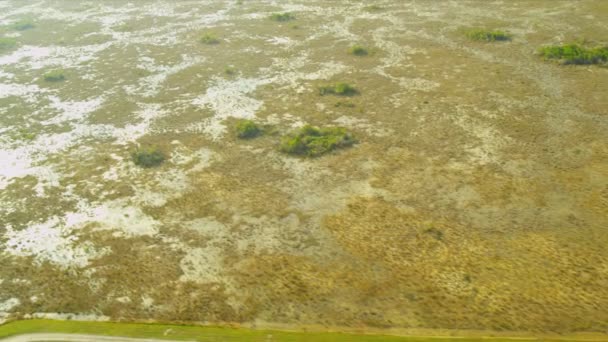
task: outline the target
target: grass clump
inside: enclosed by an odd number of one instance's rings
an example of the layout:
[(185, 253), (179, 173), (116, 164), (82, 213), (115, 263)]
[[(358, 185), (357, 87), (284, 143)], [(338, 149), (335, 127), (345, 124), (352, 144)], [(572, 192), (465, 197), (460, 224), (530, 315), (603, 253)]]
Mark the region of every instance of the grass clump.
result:
[(132, 158), (133, 162), (137, 165), (145, 168), (149, 168), (158, 166), (163, 163), (166, 158), (164, 154), (156, 147), (148, 147), (146, 148), (140, 148), (136, 150), (136, 151), (132, 153)]
[(14, 38), (0, 37), (0, 51), (4, 51), (9, 50), (17, 46), (17, 42)]
[(24, 20), (16, 22), (12, 26), (11, 24), (12, 29), (19, 31), (23, 31), (31, 29), (33, 29), (35, 26), (32, 22)]
[(561, 61), (564, 64), (575, 64), (579, 65), (592, 64), (602, 64), (608, 62), (608, 47), (587, 48), (577, 44), (567, 44), (560, 46), (552, 46), (542, 47), (539, 51), (540, 55), (546, 59), (553, 59)]
[(349, 49), (349, 53), (356, 56), (365, 56), (369, 54), (368, 50), (364, 47), (359, 45), (354, 45)]
[(207, 45), (215, 45), (220, 43), (220, 41), (218, 37), (213, 34), (209, 33), (206, 33), (202, 35), (200, 39), (200, 42)]
[(283, 22), (292, 21), (290, 20), (295, 20), (295, 16), (289, 13), (274, 13), (270, 15), (270, 19), (274, 21)]
[(260, 135), (262, 133), (262, 129), (254, 122), (251, 120), (239, 120), (236, 125), (236, 133), (238, 138), (245, 139), (250, 139)]
[(339, 127), (318, 128), (310, 125), (307, 125), (283, 137), (280, 144), (280, 151), (290, 154), (314, 157), (327, 153), (339, 148), (345, 148), (353, 145), (356, 141), (352, 136), (345, 128)]
[(65, 76), (63, 71), (61, 70), (53, 70), (48, 72), (43, 76), (45, 81), (50, 82), (59, 82), (65, 80)]
[(355, 88), (347, 83), (341, 83), (343, 82), (333, 85), (323, 86), (319, 88), (319, 92), (321, 96), (327, 95), (350, 96), (357, 94), (359, 92)]
[(476, 41), (494, 42), (495, 41), (507, 41), (511, 40), (511, 36), (505, 32), (497, 30), (493, 31), (482, 29), (473, 29), (466, 32), (466, 36), (470, 39)]

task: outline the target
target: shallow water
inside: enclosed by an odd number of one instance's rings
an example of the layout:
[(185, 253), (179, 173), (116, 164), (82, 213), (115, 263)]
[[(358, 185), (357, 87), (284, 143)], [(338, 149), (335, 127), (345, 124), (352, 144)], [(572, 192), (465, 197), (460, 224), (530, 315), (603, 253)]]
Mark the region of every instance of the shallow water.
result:
[[(111, 318), (305, 324), (334, 326), (559, 331), (606, 331), (608, 327), (608, 103), (608, 69), (600, 66), (564, 66), (542, 60), (535, 53), (540, 46), (586, 39), (593, 43), (607, 43), (608, 2), (600, 1), (378, 1), (377, 8), (358, 1), (179, 1), (10, 1), (0, 2), (0, 36), (15, 38), (18, 46), (0, 53), (0, 319), (9, 315), (70, 313)], [(348, 127), (359, 141), (354, 147), (313, 159), (289, 156), (277, 151), (280, 135), (305, 124)], [(131, 153), (140, 145), (157, 145), (169, 158), (159, 168), (144, 169), (132, 164)], [(462, 32), (469, 27), (489, 27), (510, 31), (514, 40), (492, 44), (467, 41)], [(269, 126), (265, 135), (251, 140), (238, 140), (233, 125), (241, 117)], [(319, 96), (318, 86), (347, 81), (360, 91), (353, 97)], [(54, 83), (43, 81), (44, 73), (63, 68), (67, 80)], [(296, 20), (276, 23), (267, 18), (274, 12), (291, 12)], [(370, 48), (369, 56), (359, 57), (346, 53), (354, 43)], [(14, 31), (10, 25), (23, 18), (34, 22), (34, 29)], [(217, 45), (200, 44), (199, 36), (210, 31), (221, 40)]]

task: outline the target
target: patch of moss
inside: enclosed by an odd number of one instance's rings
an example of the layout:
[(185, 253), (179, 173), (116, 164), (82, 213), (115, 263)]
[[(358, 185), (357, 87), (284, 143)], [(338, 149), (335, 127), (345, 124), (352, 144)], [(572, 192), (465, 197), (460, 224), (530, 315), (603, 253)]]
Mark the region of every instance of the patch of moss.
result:
[(207, 45), (215, 45), (220, 43), (220, 40), (214, 34), (208, 33), (206, 33), (202, 35), (200, 39), (200, 42)]
[(6, 51), (16, 47), (17, 43), (17, 42), (15, 39), (6, 37), (0, 37), (0, 51)]
[(251, 120), (239, 120), (236, 125), (236, 133), (238, 138), (245, 139), (250, 139), (260, 135), (262, 133), (262, 129), (254, 122)]
[(352, 146), (356, 141), (346, 129), (341, 127), (334, 127), (320, 128), (309, 125), (307, 125), (283, 137), (280, 144), (280, 151), (290, 154), (312, 157), (319, 156), (337, 149)]
[(350, 96), (357, 94), (358, 92), (355, 88), (347, 83), (340, 82), (333, 85), (323, 86), (319, 88), (319, 94), (323, 96), (326, 95)]
[(355, 45), (351, 47), (348, 52), (353, 55), (358, 56), (365, 56), (369, 54), (368, 50), (364, 47), (359, 45)]
[(12, 29), (19, 31), (23, 31), (31, 29), (35, 27), (35, 26), (32, 22), (24, 20), (17, 22), (12, 25), (11, 26)]
[(145, 148), (140, 148), (136, 150), (136, 151), (132, 153), (132, 158), (133, 162), (137, 165), (145, 168), (149, 168), (158, 166), (163, 163), (166, 158), (164, 154), (156, 147), (147, 147)]
[(511, 36), (505, 32), (496, 30), (492, 31), (484, 29), (471, 29), (465, 33), (468, 38), (475, 41), (483, 41), (487, 42), (502, 41), (507, 41), (511, 40)]
[(289, 13), (274, 13), (270, 15), (270, 19), (274, 21), (283, 22), (292, 21), (290, 20), (295, 20), (295, 16)]
[(549, 46), (540, 48), (539, 51), (540, 55), (546, 59), (552, 59), (561, 61), (564, 64), (575, 64), (579, 65), (592, 64), (603, 64), (608, 62), (608, 47), (587, 48), (577, 44), (567, 44), (560, 46)]
[(48, 72), (43, 76), (45, 81), (50, 82), (59, 82), (65, 80), (65, 76), (63, 70), (53, 70)]

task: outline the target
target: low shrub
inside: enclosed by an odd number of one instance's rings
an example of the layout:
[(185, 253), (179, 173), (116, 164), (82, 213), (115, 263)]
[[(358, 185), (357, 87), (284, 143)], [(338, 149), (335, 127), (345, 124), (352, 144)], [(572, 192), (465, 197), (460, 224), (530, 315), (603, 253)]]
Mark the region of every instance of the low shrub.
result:
[(45, 81), (50, 82), (59, 82), (65, 80), (65, 76), (63, 71), (61, 70), (53, 70), (48, 72), (43, 76)]
[(245, 139), (250, 139), (255, 137), (261, 134), (262, 130), (256, 123), (251, 120), (239, 120), (236, 125), (236, 133), (238, 138)]
[(206, 33), (202, 35), (200, 39), (200, 42), (207, 45), (215, 45), (220, 43), (220, 40), (214, 35), (210, 33)]
[(136, 150), (136, 151), (132, 153), (132, 158), (133, 162), (137, 165), (145, 168), (149, 168), (158, 166), (163, 163), (166, 158), (164, 154), (156, 147), (147, 147), (145, 148), (140, 148)]
[(552, 59), (561, 61), (564, 64), (602, 64), (608, 62), (608, 47), (587, 48), (576, 44), (568, 44), (560, 46), (548, 46), (540, 48), (539, 51), (540, 55), (546, 59)]
[(496, 30), (497, 31), (491, 31), (483, 29), (473, 29), (466, 32), (466, 36), (470, 39), (476, 41), (494, 42), (495, 41), (507, 41), (511, 40), (511, 36), (505, 32)]
[(364, 47), (359, 45), (354, 45), (349, 49), (349, 53), (356, 56), (365, 56), (369, 54), (368, 50)]
[(274, 13), (270, 15), (270, 19), (274, 21), (283, 22), (285, 22), (290, 21), (295, 19), (295, 16), (289, 13)]
[(352, 146), (356, 141), (346, 129), (341, 127), (334, 127), (320, 128), (309, 125), (307, 125), (290, 133), (283, 137), (280, 144), (280, 151), (290, 154), (312, 157), (318, 156), (327, 153), (336, 149)]
[(340, 82), (333, 85), (323, 86), (319, 88), (319, 94), (323, 96), (326, 95), (350, 96), (357, 94), (358, 92), (355, 88), (347, 83)]
[(0, 51), (6, 51), (16, 47), (17, 43), (17, 42), (15, 39), (6, 37), (0, 37)]
[(19, 31), (23, 31), (31, 29), (35, 27), (35, 26), (32, 22), (23, 20), (18, 22), (17, 22), (12, 25), (11, 24), (12, 29)]

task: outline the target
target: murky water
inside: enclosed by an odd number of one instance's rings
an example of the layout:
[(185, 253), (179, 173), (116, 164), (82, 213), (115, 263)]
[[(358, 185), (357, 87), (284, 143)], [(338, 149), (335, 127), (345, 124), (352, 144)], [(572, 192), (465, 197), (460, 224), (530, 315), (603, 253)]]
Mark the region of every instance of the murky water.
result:
[[(602, 1), (345, 1), (19, 1), (0, 1), (0, 36), (15, 38), (16, 46), (0, 52), (0, 319), (11, 315), (71, 313), (86, 317), (369, 327), (568, 331), (607, 331), (608, 322), (608, 69), (600, 66), (564, 66), (544, 61), (534, 54), (539, 46), (583, 39), (604, 44), (608, 35), (608, 2)], [(360, 142), (354, 147), (313, 159), (290, 156), (277, 151), (281, 134), (305, 124), (348, 127)], [(157, 145), (169, 158), (158, 168), (143, 169), (133, 164), (130, 154), (140, 145)], [(462, 32), (469, 27), (489, 27), (510, 31), (514, 40), (492, 44), (467, 41)], [(262, 137), (239, 141), (232, 130), (239, 117), (270, 127)], [(360, 91), (353, 97), (319, 96), (318, 86), (347, 81)], [(46, 82), (43, 74), (61, 68), (67, 78), (61, 82)], [(268, 17), (275, 12), (291, 12), (297, 19), (278, 23)], [(346, 52), (354, 43), (367, 47), (371, 54), (361, 57)], [(10, 28), (17, 20), (30, 20), (35, 28), (20, 31)], [(221, 42), (215, 45), (200, 44), (199, 37), (212, 32)]]

